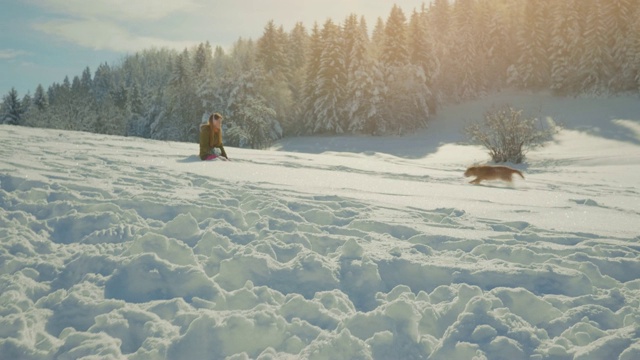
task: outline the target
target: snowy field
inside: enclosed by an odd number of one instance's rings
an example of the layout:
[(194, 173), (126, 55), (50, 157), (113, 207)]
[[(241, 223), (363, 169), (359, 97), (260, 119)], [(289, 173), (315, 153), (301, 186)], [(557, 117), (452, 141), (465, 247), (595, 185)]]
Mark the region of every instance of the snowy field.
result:
[[(545, 95), (510, 94), (442, 109), (425, 132), (403, 137), (316, 137), (289, 139), (266, 151), (227, 148), (231, 161), (200, 162), (197, 145), (0, 125), (0, 359), (598, 359), (640, 359), (640, 102), (636, 96), (605, 99), (558, 99)], [(467, 166), (490, 160), (484, 149), (462, 143), (461, 129), (466, 121), (481, 118), (490, 105), (507, 103), (566, 126), (547, 147), (530, 152), (526, 164), (517, 166), (526, 176), (510, 185), (494, 182), (474, 187), (462, 175)]]

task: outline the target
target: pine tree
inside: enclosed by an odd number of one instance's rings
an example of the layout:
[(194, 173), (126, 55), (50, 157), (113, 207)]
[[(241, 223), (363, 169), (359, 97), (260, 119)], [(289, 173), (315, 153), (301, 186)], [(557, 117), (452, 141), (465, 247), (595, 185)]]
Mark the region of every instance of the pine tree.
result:
[(289, 64), (289, 60), (286, 53), (286, 36), (281, 27), (277, 29), (272, 19), (265, 27), (262, 37), (258, 41), (258, 53), (257, 58), (264, 68), (267, 74), (273, 76), (275, 80), (285, 77)]
[(285, 133), (296, 134), (303, 132), (304, 122), (300, 117), (304, 109), (305, 87), (305, 66), (308, 60), (310, 37), (302, 23), (298, 22), (289, 35), (289, 39), (288, 56), (289, 60), (291, 77), (289, 83), (289, 87), (291, 91), (292, 108), (291, 113), (292, 115), (289, 120), (283, 123)]
[[(421, 67), (424, 73), (426, 81), (425, 86), (431, 89), (439, 72), (439, 64), (433, 50), (432, 42), (433, 40), (429, 34), (428, 17), (424, 4), (420, 12), (414, 11), (411, 18), (409, 25), (410, 60), (412, 64)], [(435, 113), (437, 101), (435, 94), (432, 94), (429, 100), (430, 113)]]
[(144, 115), (145, 111), (141, 92), (136, 81), (132, 86), (130, 91), (129, 112), (129, 116), (127, 124), (127, 136), (149, 137), (148, 128), (149, 123), (146, 123)]
[(39, 84), (36, 89), (34, 94), (33, 101), (34, 104), (36, 108), (40, 111), (45, 111), (48, 107), (48, 100), (43, 88), (41, 84)]
[(628, 39), (629, 47), (629, 52), (627, 53), (628, 59), (623, 69), (623, 73), (631, 79), (635, 79), (635, 90), (640, 91), (640, 7), (635, 10), (633, 18), (629, 40)]
[(277, 126), (276, 111), (269, 107), (263, 99), (259, 97), (248, 97), (242, 100), (233, 116), (235, 126), (230, 129), (228, 133), (230, 139), (238, 138), (237, 143), (238, 146), (248, 146), (254, 149), (262, 149), (271, 145), (273, 141), (281, 136), (281, 129)]
[(186, 47), (181, 54), (179, 54), (175, 60), (171, 75), (170, 84), (174, 86), (187, 86), (192, 79), (193, 70), (189, 53)]
[(288, 64), (294, 69), (302, 69), (306, 63), (309, 43), (309, 36), (305, 27), (301, 22), (297, 22), (288, 36)]
[(271, 107), (268, 100), (263, 96), (265, 80), (270, 77), (265, 73), (262, 67), (254, 67), (243, 72), (234, 78), (230, 78), (221, 87), (222, 97), (226, 99), (226, 106), (223, 112), (228, 114), (227, 128), (225, 137), (228, 144), (241, 147), (263, 148), (269, 145), (275, 140), (282, 137), (282, 129), (276, 117), (276, 110)]
[(383, 63), (386, 67), (397, 66), (402, 66), (409, 63), (408, 37), (407, 22), (406, 18), (400, 7), (394, 5), (385, 25), (384, 36), (384, 43), (380, 57)]
[(440, 39), (440, 43), (446, 42), (447, 35), (449, 34), (449, 25), (451, 21), (450, 8), (449, 0), (435, 0), (431, 2), (429, 12), (429, 24), (431, 24), (431, 31), (434, 35), (434, 39)]
[(194, 101), (194, 112), (201, 111), (204, 113), (207, 109), (211, 108), (210, 104), (214, 93), (215, 93), (215, 78), (213, 68), (213, 54), (211, 46), (208, 41), (205, 43), (200, 43), (196, 49), (192, 62), (193, 82), (194, 92), (197, 99), (197, 105)]
[(17, 92), (15, 88), (12, 88), (7, 95), (4, 96), (0, 113), (1, 118), (0, 119), (2, 124), (16, 125), (20, 125), (23, 112), (23, 108)]
[(354, 133), (363, 132), (366, 127), (370, 125), (378, 111), (377, 108), (380, 105), (376, 103), (372, 91), (374, 91), (374, 84), (372, 76), (373, 68), (373, 63), (369, 51), (369, 42), (366, 23), (363, 17), (360, 22), (354, 13), (346, 19), (343, 31), (345, 41), (344, 46), (344, 53), (346, 57), (346, 73), (345, 98), (344, 109), (347, 122), (345, 130)]
[(263, 66), (265, 79), (260, 84), (270, 84), (261, 88), (262, 95), (268, 106), (276, 111), (277, 117), (282, 123), (288, 124), (292, 116), (292, 93), (289, 85), (292, 75), (287, 52), (289, 38), (282, 26), (276, 28), (274, 22), (270, 21), (265, 28), (263, 35), (258, 41), (257, 46), (257, 62)]
[(451, 38), (450, 24), (452, 20), (451, 8), (448, 0), (435, 0), (431, 2), (427, 16), (428, 31), (434, 40), (432, 47), (433, 54), (437, 64), (435, 73), (432, 77), (433, 84), (434, 96), (439, 99), (443, 98), (445, 94), (451, 93), (450, 89), (453, 82), (454, 74), (445, 71), (450, 59), (450, 36)]
[(402, 134), (425, 125), (429, 114), (429, 103), (432, 95), (426, 84), (427, 79), (422, 67), (410, 63), (408, 28), (407, 22), (403, 12), (398, 6), (394, 6), (385, 25), (385, 33), (383, 51), (380, 58), (380, 64), (383, 68), (385, 85), (380, 116), (386, 121), (377, 131), (392, 131)]
[(551, 89), (558, 94), (567, 94), (569, 91), (577, 89), (577, 85), (574, 83), (572, 74), (577, 70), (577, 56), (578, 50), (577, 43), (580, 39), (580, 26), (578, 13), (572, 1), (555, 2), (552, 8), (553, 20), (552, 38), (550, 51), (551, 71)]
[(372, 32), (370, 45), (373, 58), (379, 60), (381, 59), (382, 54), (384, 46), (385, 32), (385, 24), (382, 18), (378, 17)]
[(312, 133), (318, 120), (315, 110), (315, 105), (317, 101), (319, 85), (317, 81), (320, 71), (320, 60), (323, 50), (322, 35), (318, 25), (314, 23), (309, 40), (309, 59), (306, 65), (305, 75), (305, 80), (303, 92), (303, 99), (301, 116), (304, 122), (304, 133)]
[(384, 97), (384, 106), (382, 110), (382, 116), (385, 120), (384, 128), (386, 132), (393, 132), (401, 135), (425, 126), (429, 116), (429, 102), (431, 95), (430, 89), (426, 85), (426, 78), (421, 67), (411, 64), (407, 64), (403, 66), (396, 66), (386, 69), (385, 83), (386, 87)]
[(515, 37), (511, 33), (504, 15), (508, 15), (505, 10), (495, 9), (490, 15), (488, 30), (488, 43), (484, 49), (487, 61), (486, 65), (487, 69), (486, 73), (487, 85), (490, 89), (499, 89), (505, 85), (507, 72), (508, 67), (517, 60), (512, 44), (515, 42)]
[(91, 91), (92, 83), (91, 72), (89, 67), (86, 67), (83, 71), (80, 80), (80, 91), (82, 91), (88, 93)]
[(474, 27), (475, 9), (473, 0), (460, 0), (455, 3), (453, 10), (453, 29), (455, 29), (450, 40), (451, 46), (447, 60), (444, 65), (444, 72), (448, 73), (452, 81), (449, 95), (453, 101), (469, 100), (479, 96), (483, 90), (482, 87), (482, 82), (479, 78), (480, 69), (483, 64), (478, 58), (478, 43), (475, 34), (476, 30)]
[(498, 12), (493, 2), (485, 0), (475, 0), (473, 7), (472, 28), (472, 37), (474, 44), (476, 54), (476, 58), (473, 62), (474, 68), (474, 76), (477, 89), (475, 96), (482, 95), (493, 85), (488, 84), (496, 80), (488, 77), (489, 64), (491, 60), (489, 56), (490, 49), (496, 44), (495, 41), (499, 39), (490, 38), (493, 15)]
[(578, 71), (578, 75), (581, 80), (581, 90), (588, 93), (602, 94), (608, 91), (608, 82), (612, 74), (610, 73), (612, 60), (611, 55), (608, 50), (607, 27), (603, 10), (603, 2), (600, 0), (595, 0), (592, 4), (587, 21), (589, 25), (586, 29), (584, 35), (584, 47), (589, 50), (583, 52)]
[(342, 34), (339, 26), (335, 24), (331, 20), (327, 20), (324, 25), (321, 36), (322, 50), (320, 57), (318, 76), (315, 81), (318, 83), (317, 91), (317, 96), (314, 106), (314, 112), (316, 120), (313, 129), (313, 133), (328, 133), (339, 134), (344, 132), (343, 107), (345, 77), (344, 58), (342, 51)]
[(21, 111), (23, 115), (23, 119), (25, 114), (30, 111), (33, 106), (32, 99), (32, 98), (29, 92), (27, 92), (23, 97), (21, 101)]
[(635, 87), (635, 82), (632, 76), (624, 71), (628, 61), (634, 57), (628, 54), (632, 47), (628, 40), (634, 36), (632, 29), (634, 16), (640, 2), (636, 0), (608, 0), (602, 2), (602, 8), (606, 32), (605, 37), (607, 40), (607, 51), (611, 59), (607, 73), (611, 74), (611, 78), (608, 85), (613, 92), (626, 91)]
[(519, 46), (521, 50), (517, 66), (518, 70), (520, 85), (526, 88), (539, 89), (543, 88), (549, 84), (550, 75), (549, 52), (550, 45), (549, 6), (549, 0), (526, 0), (526, 5), (524, 10), (523, 19), (519, 34), (520, 41)]
[[(100, 64), (96, 70), (92, 84), (92, 91), (97, 101), (102, 101), (108, 96), (110, 92), (113, 88), (114, 83), (113, 74), (110, 66), (106, 63)], [(51, 97), (49, 101), (52, 101)]]
[[(23, 121), (23, 125), (33, 127), (47, 127), (46, 118), (46, 111), (48, 107), (48, 104), (45, 93), (41, 85), (38, 85), (32, 98), (28, 93), (23, 99), (22, 102), (24, 112), (22, 117)], [(28, 103), (27, 107), (24, 103)]]
[(229, 68), (229, 60), (224, 50), (221, 46), (217, 46), (214, 50), (213, 61), (213, 73), (214, 77), (218, 79), (223, 78), (228, 71), (232, 71)]
[(194, 69), (192, 59), (188, 49), (184, 49), (174, 60), (169, 86), (165, 94), (167, 97), (167, 107), (160, 129), (163, 133), (154, 135), (164, 139), (178, 141), (193, 141), (197, 136), (203, 112), (201, 103), (196, 93), (196, 87), (194, 79)]
[(199, 77), (208, 72), (208, 71), (212, 64), (212, 50), (211, 46), (208, 41), (205, 44), (201, 43), (197, 46), (193, 61), (194, 61), (193, 67), (194, 75)]

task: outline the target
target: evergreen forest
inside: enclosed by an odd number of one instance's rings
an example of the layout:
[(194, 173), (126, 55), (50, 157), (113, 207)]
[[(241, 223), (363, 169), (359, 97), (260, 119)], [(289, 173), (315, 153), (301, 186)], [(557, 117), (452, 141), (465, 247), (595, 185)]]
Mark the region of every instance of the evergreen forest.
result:
[(558, 96), (608, 96), (623, 93), (638, 93), (640, 89), (640, 0), (435, 0), (409, 13), (394, 5), (387, 16), (369, 25), (362, 16), (351, 14), (342, 19), (328, 19), (309, 28), (299, 22), (289, 30), (269, 20), (258, 40), (239, 38), (228, 50), (206, 42), (180, 51), (163, 48), (144, 49), (124, 57), (116, 64), (102, 63), (94, 72), (87, 67), (81, 73), (20, 96), (14, 88), (3, 96), (0, 112), (0, 123), (177, 141), (196, 142), (202, 119), (212, 112), (224, 114), (225, 145), (252, 148), (265, 148), (283, 136), (361, 134), (365, 135), (406, 134), (425, 127), (441, 105), (474, 99), (496, 91), (511, 89), (552, 92)]

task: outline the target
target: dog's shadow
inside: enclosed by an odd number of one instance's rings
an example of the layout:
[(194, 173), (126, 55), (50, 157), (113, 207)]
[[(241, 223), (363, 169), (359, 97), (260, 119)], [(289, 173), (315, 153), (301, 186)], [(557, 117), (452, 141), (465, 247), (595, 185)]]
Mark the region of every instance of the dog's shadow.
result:
[(502, 185), (486, 183), (474, 184), (469, 183), (469, 185), (472, 185), (480, 187), (498, 189), (513, 190), (517, 190), (516, 186), (513, 184), (507, 185), (509, 184)]

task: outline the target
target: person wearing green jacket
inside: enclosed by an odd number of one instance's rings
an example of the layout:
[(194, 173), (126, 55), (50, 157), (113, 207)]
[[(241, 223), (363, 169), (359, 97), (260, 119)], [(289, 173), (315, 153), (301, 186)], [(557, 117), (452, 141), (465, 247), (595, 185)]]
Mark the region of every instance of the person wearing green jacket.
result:
[(200, 155), (201, 160), (209, 160), (216, 157), (214, 151), (216, 148), (220, 149), (221, 156), (222, 156), (228, 160), (228, 157), (223, 146), (221, 125), (223, 117), (218, 113), (214, 113), (209, 118), (207, 123), (200, 126)]

